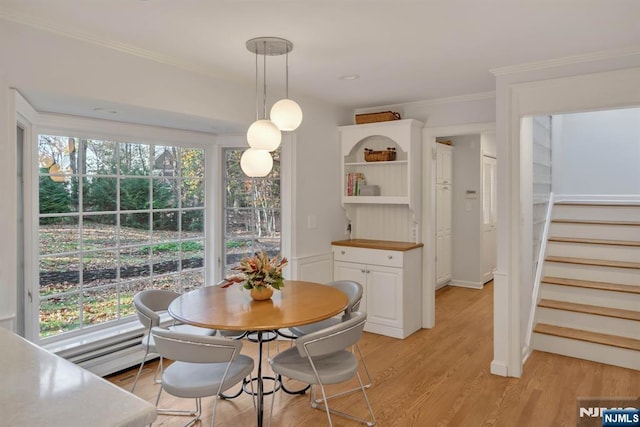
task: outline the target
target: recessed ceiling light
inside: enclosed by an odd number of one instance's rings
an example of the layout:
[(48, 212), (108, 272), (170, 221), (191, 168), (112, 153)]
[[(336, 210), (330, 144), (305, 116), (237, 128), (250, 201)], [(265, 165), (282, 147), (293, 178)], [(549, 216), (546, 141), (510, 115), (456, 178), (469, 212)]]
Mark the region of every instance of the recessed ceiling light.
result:
[(357, 74), (352, 74), (348, 75), (345, 75), (340, 77), (341, 80), (354, 80), (359, 78), (360, 76)]
[(94, 111), (106, 114), (117, 114), (118, 112), (118, 111), (106, 108), (100, 107), (93, 108), (93, 112)]

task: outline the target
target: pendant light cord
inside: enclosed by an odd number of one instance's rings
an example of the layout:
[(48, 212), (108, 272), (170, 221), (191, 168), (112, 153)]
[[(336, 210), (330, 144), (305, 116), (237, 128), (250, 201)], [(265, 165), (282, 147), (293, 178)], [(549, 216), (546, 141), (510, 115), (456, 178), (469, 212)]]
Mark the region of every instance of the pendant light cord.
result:
[(285, 69), (286, 81), (286, 85), (285, 98), (288, 99), (289, 99), (289, 95), (288, 88), (289, 90), (289, 85), (288, 83), (289, 79), (288, 66), (289, 68), (288, 61), (288, 56), (289, 52), (288, 45), (286, 45), (288, 42), (285, 41), (286, 58), (286, 65)]
[(264, 46), (263, 65), (263, 85), (264, 89), (263, 94), (263, 117), (266, 121), (267, 117), (266, 110), (266, 58), (267, 54), (266, 45), (266, 41), (263, 42)]
[(259, 113), (258, 92), (258, 51), (256, 47), (255, 52), (255, 101), (256, 117), (256, 121), (259, 120)]

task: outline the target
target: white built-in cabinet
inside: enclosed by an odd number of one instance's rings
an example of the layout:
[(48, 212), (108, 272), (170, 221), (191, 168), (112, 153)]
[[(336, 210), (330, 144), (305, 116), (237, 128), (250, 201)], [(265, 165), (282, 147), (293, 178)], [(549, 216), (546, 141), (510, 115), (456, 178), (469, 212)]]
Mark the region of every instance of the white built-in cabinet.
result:
[[(342, 171), (341, 199), (351, 231), (350, 240), (333, 242), (333, 280), (353, 280), (363, 284), (364, 296), (359, 309), (367, 313), (366, 331), (403, 339), (422, 327), (422, 245), (419, 241), (422, 203), (421, 192), (422, 132), (424, 124), (412, 119), (400, 120), (340, 127)], [(355, 174), (365, 178), (367, 186), (378, 186), (379, 195), (351, 195), (348, 186), (349, 177)], [(396, 154), (395, 160), (370, 162), (365, 161), (365, 148), (376, 151), (394, 149)]]
[(399, 242), (373, 241), (359, 239), (333, 242), (334, 268), (334, 280), (351, 280), (362, 283), (364, 291), (359, 310), (367, 312), (366, 331), (402, 339), (421, 328), (422, 317), (421, 312), (421, 298), (422, 276), (421, 272), (422, 244), (415, 244)]
[(452, 212), (453, 176), (452, 172), (453, 164), (453, 147), (443, 144), (438, 143), (436, 146), (436, 251), (436, 287), (442, 286), (450, 281), (452, 277)]
[[(416, 242), (420, 234), (418, 228), (421, 217), (421, 183), (422, 133), (423, 123), (410, 119), (339, 127), (341, 142), (342, 161), (341, 200), (350, 221), (361, 221), (354, 225), (355, 237), (404, 241), (409, 240)], [(348, 181), (350, 174), (362, 174), (368, 186), (376, 186), (379, 190), (379, 195), (350, 195)], [(378, 150), (394, 149), (397, 154), (394, 161), (365, 162), (365, 149)], [(382, 232), (388, 230), (386, 235), (375, 235), (376, 231)]]

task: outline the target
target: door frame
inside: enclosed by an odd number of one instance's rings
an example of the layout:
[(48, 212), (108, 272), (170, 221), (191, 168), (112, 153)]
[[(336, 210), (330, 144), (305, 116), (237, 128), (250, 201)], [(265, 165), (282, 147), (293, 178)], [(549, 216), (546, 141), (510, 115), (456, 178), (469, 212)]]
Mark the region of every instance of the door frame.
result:
[(435, 301), (436, 279), (435, 275), (436, 259), (436, 253), (434, 249), (436, 245), (436, 208), (435, 204), (436, 198), (436, 137), (470, 135), (496, 131), (496, 122), (491, 122), (482, 123), (446, 126), (440, 127), (424, 127), (423, 132), (423, 151), (422, 166), (423, 170), (422, 225), (422, 240), (426, 246), (423, 252), (423, 275), (422, 328), (431, 328), (435, 326)]

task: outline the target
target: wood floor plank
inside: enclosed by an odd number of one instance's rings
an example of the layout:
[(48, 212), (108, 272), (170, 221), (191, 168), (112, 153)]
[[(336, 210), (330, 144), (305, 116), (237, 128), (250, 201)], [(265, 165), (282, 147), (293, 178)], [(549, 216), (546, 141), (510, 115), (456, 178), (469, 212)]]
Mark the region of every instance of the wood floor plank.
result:
[[(578, 397), (615, 397), (640, 396), (640, 372), (542, 352), (534, 351), (527, 361), (521, 378), (508, 378), (492, 375), (489, 371), (493, 356), (493, 285), (487, 285), (481, 290), (447, 287), (436, 292), (436, 326), (432, 329), (423, 329), (402, 340), (364, 332), (360, 345), (374, 381), (368, 395), (380, 427), (499, 426), (539, 427), (544, 426), (575, 426), (577, 419), (576, 401)], [(278, 392), (275, 396), (272, 427), (327, 426), (326, 414), (309, 407), (307, 395), (293, 396)], [(251, 398), (243, 394), (239, 399), (218, 401), (216, 427), (255, 426), (255, 415)], [(137, 387), (136, 394), (153, 404), (158, 388), (152, 381), (156, 362), (150, 362)], [(354, 394), (331, 403), (338, 409), (363, 414), (364, 404), (360, 395)], [(130, 370), (106, 378), (118, 386), (131, 390)], [(154, 426), (181, 426), (186, 422), (184, 418), (160, 415)], [(210, 426), (212, 398), (203, 399), (204, 413), (197, 427)], [(162, 406), (192, 407), (192, 401), (170, 398), (163, 393)], [(334, 427), (356, 427), (358, 423), (333, 416)], [(253, 343), (244, 343), (243, 354), (255, 355), (258, 347)], [(265, 414), (268, 418), (271, 397), (266, 397)], [(273, 342), (268, 346), (272, 357), (278, 350)], [(289, 342), (279, 342), (279, 351), (289, 347)]]
[(629, 285), (604, 282), (589, 281), (583, 280), (546, 276), (542, 278), (541, 282), (551, 284), (566, 286), (590, 288), (591, 289), (598, 289), (617, 292), (625, 292), (635, 294), (640, 294), (640, 283), (637, 285)]
[(541, 307), (560, 310), (611, 317), (636, 321), (640, 321), (640, 311), (636, 311), (613, 308), (575, 303), (571, 302), (546, 299), (541, 299), (538, 303), (538, 307)]

